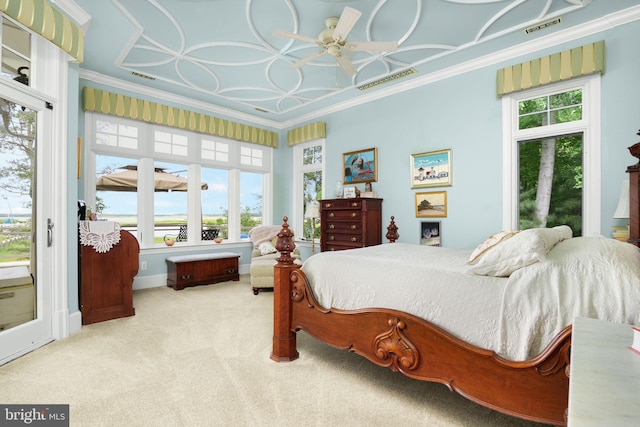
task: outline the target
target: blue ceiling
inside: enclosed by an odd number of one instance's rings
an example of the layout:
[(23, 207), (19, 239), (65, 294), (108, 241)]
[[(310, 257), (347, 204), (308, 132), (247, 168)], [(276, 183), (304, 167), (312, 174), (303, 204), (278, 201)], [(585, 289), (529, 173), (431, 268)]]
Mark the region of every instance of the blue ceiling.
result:
[[(504, 49), (559, 32), (640, 3), (633, 0), (351, 0), (74, 0), (87, 13), (84, 61), (81, 65), (81, 77), (87, 80), (110, 85), (140, 93), (174, 95), (176, 100), (207, 108), (233, 117), (279, 126), (295, 122), (368, 99), (365, 95), (413, 79), (421, 79), (454, 65), (482, 57), (493, 51)], [(392, 52), (344, 52), (358, 71), (353, 77), (345, 76), (333, 56), (324, 55), (296, 69), (289, 68), (292, 64), (322, 49), (309, 42), (273, 36), (273, 30), (282, 30), (316, 39), (325, 26), (327, 17), (340, 16), (346, 5), (363, 13), (347, 36), (349, 41), (398, 41), (398, 49)], [(364, 91), (357, 88), (399, 73), (407, 75)], [(551, 21), (561, 22), (527, 34), (526, 29)]]

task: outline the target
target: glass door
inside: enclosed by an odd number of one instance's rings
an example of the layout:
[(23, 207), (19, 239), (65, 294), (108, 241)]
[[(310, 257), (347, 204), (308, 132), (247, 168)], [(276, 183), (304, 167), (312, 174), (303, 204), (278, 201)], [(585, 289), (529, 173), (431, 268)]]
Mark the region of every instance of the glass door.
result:
[(50, 181), (45, 178), (51, 174), (51, 105), (31, 95), (29, 90), (23, 90), (0, 80), (0, 364), (32, 350), (52, 340), (51, 317), (51, 233), (53, 225), (51, 221), (51, 201), (46, 198), (51, 194)]

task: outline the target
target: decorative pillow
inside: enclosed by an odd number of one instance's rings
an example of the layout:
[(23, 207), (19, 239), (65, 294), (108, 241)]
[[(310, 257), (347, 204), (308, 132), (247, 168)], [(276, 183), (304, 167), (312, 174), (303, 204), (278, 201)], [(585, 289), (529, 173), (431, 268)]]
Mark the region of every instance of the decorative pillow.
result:
[(524, 230), (492, 247), (490, 250), (486, 250), (469, 270), (472, 274), (502, 277), (507, 277), (515, 270), (543, 260), (548, 252), (559, 242), (572, 237), (572, 230), (567, 225), (550, 228), (536, 228)]
[(261, 255), (265, 255), (277, 252), (277, 250), (273, 245), (271, 242), (264, 242), (259, 245), (258, 250), (260, 251)]
[(478, 245), (472, 253), (469, 259), (468, 264), (474, 264), (477, 260), (483, 253), (496, 245), (501, 242), (509, 238), (518, 233), (518, 231), (501, 231), (486, 238), (483, 242)]

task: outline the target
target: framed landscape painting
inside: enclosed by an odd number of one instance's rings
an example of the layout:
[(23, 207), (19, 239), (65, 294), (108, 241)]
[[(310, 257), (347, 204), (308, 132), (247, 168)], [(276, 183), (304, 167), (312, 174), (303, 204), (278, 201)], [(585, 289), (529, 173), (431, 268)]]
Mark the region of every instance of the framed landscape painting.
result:
[(424, 192), (416, 193), (415, 198), (416, 217), (447, 217), (447, 209), (446, 192), (442, 191), (443, 192)]
[(417, 188), (443, 186), (448, 186), (452, 185), (451, 149), (427, 152), (416, 154), (412, 154), (410, 160), (411, 182), (411, 188)]
[(363, 150), (343, 153), (343, 172), (344, 170), (343, 180), (344, 184), (353, 184), (377, 181), (377, 148), (371, 148)]

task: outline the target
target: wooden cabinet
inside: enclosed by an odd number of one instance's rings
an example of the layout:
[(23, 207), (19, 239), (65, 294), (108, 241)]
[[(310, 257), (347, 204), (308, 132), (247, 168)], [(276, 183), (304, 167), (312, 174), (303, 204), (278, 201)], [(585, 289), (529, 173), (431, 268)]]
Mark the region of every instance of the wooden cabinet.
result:
[(135, 237), (127, 231), (121, 230), (119, 242), (106, 252), (102, 253), (97, 252), (92, 246), (81, 245), (80, 254), (80, 267), (81, 275), (80, 298), (82, 318), (82, 325), (135, 315), (132, 298), (132, 292), (133, 280), (138, 271), (139, 259), (139, 245)]
[(382, 244), (382, 199), (372, 198), (352, 198), (350, 199), (328, 199), (320, 201), (321, 235), (321, 251), (331, 251), (349, 249)]

